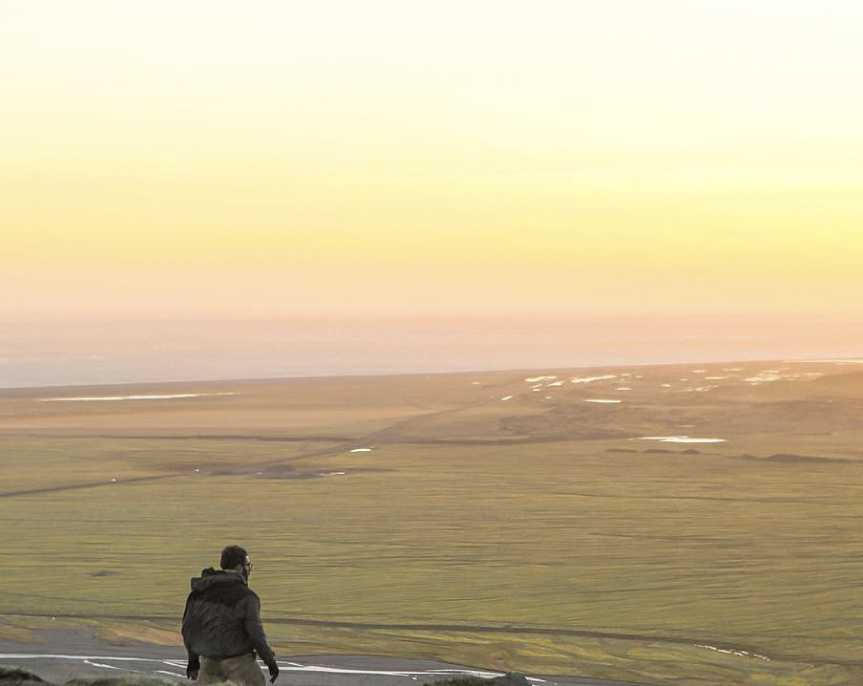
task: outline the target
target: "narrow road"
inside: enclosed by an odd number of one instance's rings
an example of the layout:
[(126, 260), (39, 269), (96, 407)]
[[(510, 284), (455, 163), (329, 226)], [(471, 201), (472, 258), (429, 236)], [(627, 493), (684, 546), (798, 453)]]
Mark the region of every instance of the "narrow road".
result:
[[(57, 685), (78, 676), (102, 677), (126, 674), (147, 675), (187, 682), (185, 675), (186, 657), (182, 648), (131, 642), (127, 645), (113, 645), (80, 630), (63, 629), (36, 631), (39, 643), (21, 643), (0, 639), (0, 667), (23, 668)], [(277, 686), (409, 686), (436, 682), (464, 676), (487, 678), (502, 676), (502, 672), (429, 660), (349, 655), (282, 656), (278, 661), (280, 672)], [(648, 686), (644, 684), (604, 681), (573, 676), (546, 676), (529, 674), (527, 677), (533, 686)]]

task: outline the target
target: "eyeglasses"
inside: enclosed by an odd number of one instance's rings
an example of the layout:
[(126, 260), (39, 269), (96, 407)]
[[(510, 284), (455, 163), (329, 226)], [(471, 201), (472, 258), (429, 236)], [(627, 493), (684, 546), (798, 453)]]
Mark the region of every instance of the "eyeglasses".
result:
[(249, 569), (250, 571), (253, 567), (253, 562), (250, 560), (249, 560), (245, 562), (244, 561), (243, 566)]

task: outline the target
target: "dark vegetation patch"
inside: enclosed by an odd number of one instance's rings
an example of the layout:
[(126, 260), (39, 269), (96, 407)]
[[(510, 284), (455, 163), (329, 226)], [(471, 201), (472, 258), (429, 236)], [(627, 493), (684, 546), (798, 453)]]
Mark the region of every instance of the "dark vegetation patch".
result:
[[(64, 686), (157, 686), (176, 685), (176, 681), (156, 677), (128, 675), (115, 677), (76, 677), (65, 682)], [(0, 667), (0, 686), (53, 686), (52, 682), (45, 681), (39, 676), (24, 669)], [(226, 686), (232, 682), (230, 682), (222, 682)]]
[(640, 452), (636, 449), (628, 448), (609, 448), (604, 452), (615, 453), (636, 453)]
[(746, 453), (739, 456), (739, 459), (762, 462), (785, 463), (847, 463), (850, 461), (844, 459), (819, 456), (809, 456), (790, 453), (778, 453), (765, 457), (760, 457)]
[(503, 676), (490, 679), (469, 676), (467, 677), (461, 677), (444, 681), (430, 682), (423, 683), (423, 686), (524, 686), (530, 686), (530, 683), (523, 673), (509, 672)]
[[(64, 686), (163, 686), (176, 683), (176, 681), (148, 676), (127, 675), (114, 677), (76, 677), (65, 682)], [(503, 676), (492, 679), (485, 679), (477, 677), (464, 677), (452, 679), (445, 681), (429, 682), (429, 686), (531, 686), (524, 674), (511, 672)], [(37, 675), (24, 669), (0, 667), (0, 686), (53, 686), (51, 682), (47, 682)], [(230, 682), (222, 682), (227, 686)]]
[(671, 450), (667, 449), (655, 448), (652, 448), (641, 451), (644, 453), (653, 454), (659, 453), (668, 454), (672, 454), (678, 452)]
[(553, 443), (570, 440), (601, 440), (607, 438), (618, 438), (619, 436), (607, 436), (603, 434), (587, 435), (574, 439), (567, 434), (549, 434), (540, 436), (516, 437), (500, 439), (478, 438), (449, 439), (443, 438), (431, 438), (427, 439), (416, 437), (389, 436), (378, 440), (382, 443), (405, 445), (438, 445), (461, 446), (503, 446), (526, 445), (546, 443)]
[(593, 440), (633, 438), (638, 434), (619, 428), (625, 423), (620, 421), (620, 407), (606, 408), (601, 406), (583, 407), (579, 405), (561, 405), (539, 414), (512, 415), (501, 418), (498, 423), (499, 432), (513, 436), (547, 440)]
[(845, 460), (834, 458), (815, 456), (808, 456), (789, 453), (777, 453), (766, 458), (767, 461), (776, 462), (796, 463), (819, 462), (845, 462)]
[(479, 677), (461, 677), (463, 678), (450, 679), (445, 681), (435, 682), (424, 682), (423, 686), (487, 686), (488, 682), (486, 680)]
[(47, 683), (37, 675), (20, 668), (8, 668), (0, 666), (0, 686), (21, 686), (29, 684), (43, 684)]
[(119, 572), (111, 570), (99, 570), (91, 573), (90, 572), (90, 576), (97, 577), (103, 577), (114, 576), (119, 574)]
[(370, 467), (364, 468), (344, 467), (312, 468), (298, 469), (287, 466), (261, 470), (257, 470), (254, 474), (255, 478), (266, 479), (288, 479), (299, 480), (321, 478), (332, 476), (337, 472), (343, 472), (345, 476), (353, 474), (364, 473), (370, 473), (389, 472), (394, 470), (383, 468), (374, 468)]

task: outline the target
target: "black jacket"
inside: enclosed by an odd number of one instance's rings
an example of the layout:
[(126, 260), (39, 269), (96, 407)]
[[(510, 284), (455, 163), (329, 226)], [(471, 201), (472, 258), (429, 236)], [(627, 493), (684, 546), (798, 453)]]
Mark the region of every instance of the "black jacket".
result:
[(260, 619), (260, 598), (249, 587), (240, 573), (221, 571), (210, 568), (202, 570), (201, 577), (191, 578), (191, 592), (187, 599), (183, 617), (182, 632), (190, 663), (197, 662), (199, 656), (220, 659), (250, 653), (254, 650), (267, 665), (275, 663), (274, 654), (268, 644)]

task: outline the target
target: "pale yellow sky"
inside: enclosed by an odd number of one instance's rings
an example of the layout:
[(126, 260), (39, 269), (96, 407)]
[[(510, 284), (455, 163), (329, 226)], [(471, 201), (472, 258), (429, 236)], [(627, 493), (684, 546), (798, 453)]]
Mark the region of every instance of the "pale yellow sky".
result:
[(863, 91), (856, 87), (863, 64), (863, 4), (849, 1), (708, 0), (511, 2), (265, 1), (0, 0), (0, 75), (4, 103), (0, 115), (0, 314), (5, 318), (51, 316), (247, 316), (417, 314), (774, 312), (796, 316), (856, 311), (863, 251)]

